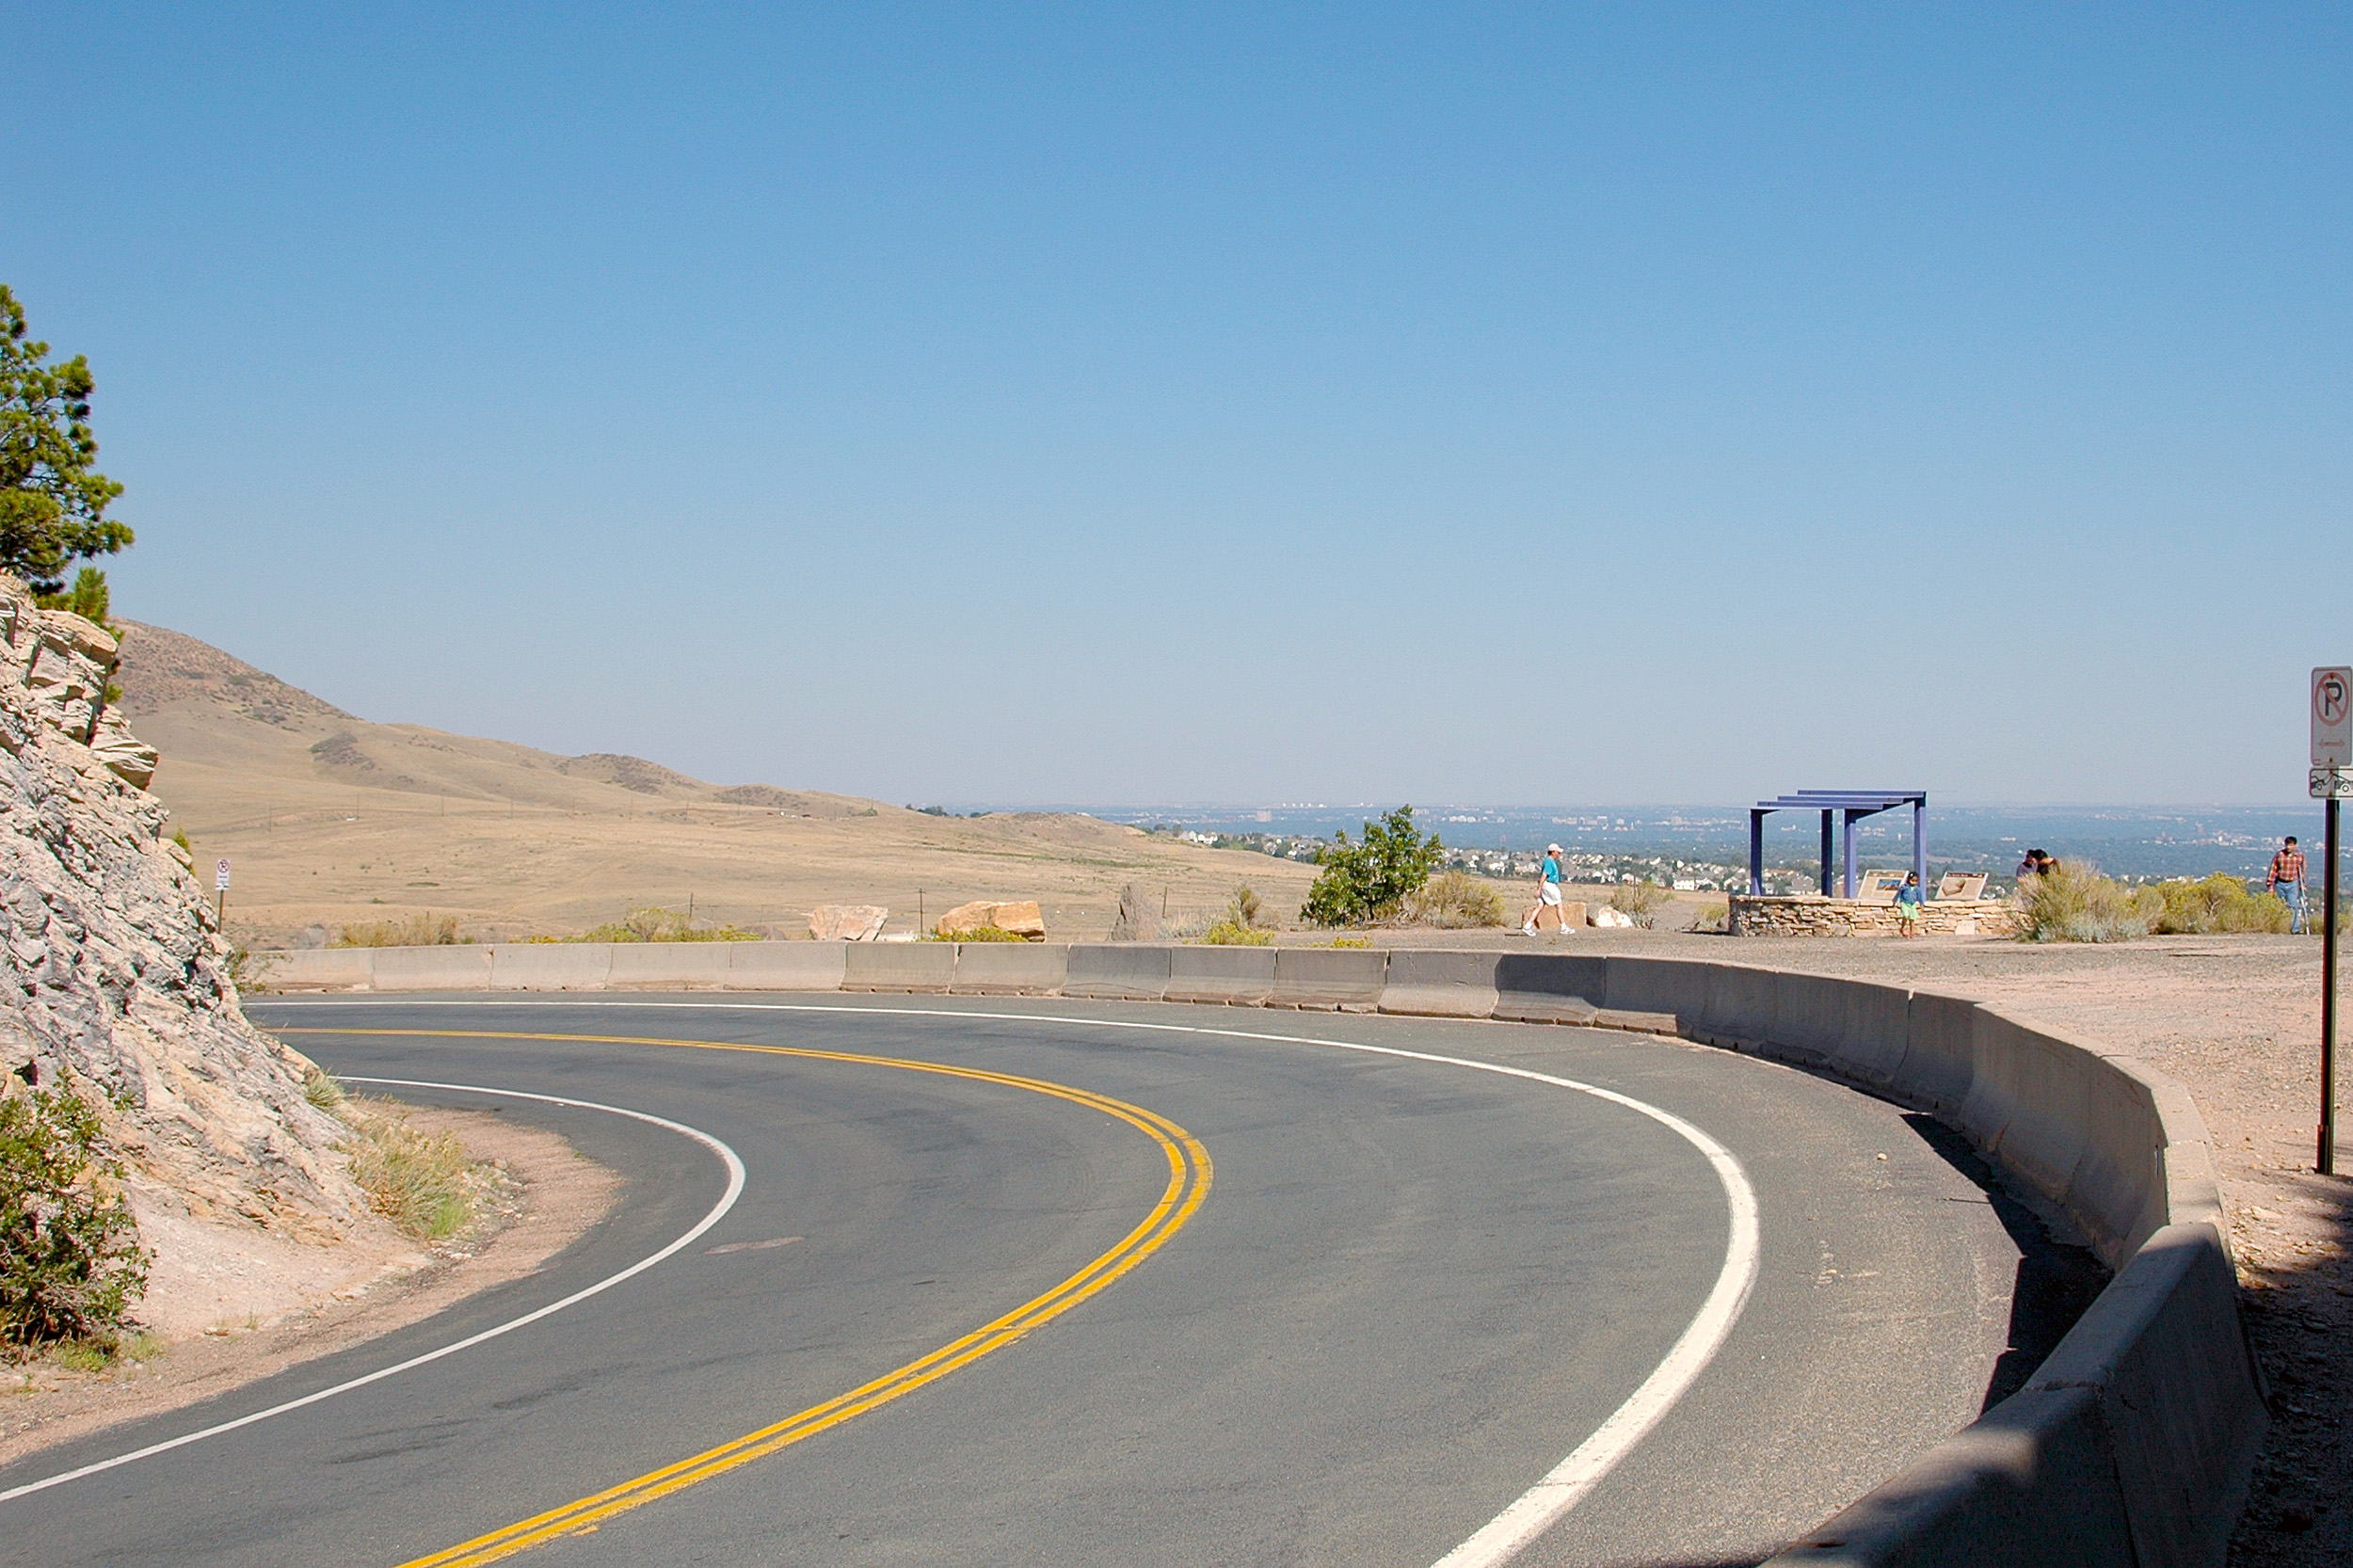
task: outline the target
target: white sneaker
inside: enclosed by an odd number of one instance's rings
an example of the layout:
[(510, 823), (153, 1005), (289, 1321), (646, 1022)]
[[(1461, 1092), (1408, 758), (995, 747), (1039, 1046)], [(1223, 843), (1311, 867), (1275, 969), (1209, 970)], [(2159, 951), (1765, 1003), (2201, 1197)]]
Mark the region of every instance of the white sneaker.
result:
[(1533, 937), (1539, 934), (1537, 928), (1531, 923), (1527, 923), (1521, 928), (1524, 935)]

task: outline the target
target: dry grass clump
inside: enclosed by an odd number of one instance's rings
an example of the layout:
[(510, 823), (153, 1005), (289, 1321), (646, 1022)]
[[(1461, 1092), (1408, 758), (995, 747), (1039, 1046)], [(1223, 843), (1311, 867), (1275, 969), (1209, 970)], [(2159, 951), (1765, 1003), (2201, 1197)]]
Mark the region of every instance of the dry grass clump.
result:
[(2291, 929), (2292, 914), (2285, 903), (2273, 894), (2254, 894), (2238, 878), (2219, 872), (2201, 880), (2173, 879), (2158, 884), (2154, 889), (2163, 904), (2153, 928), (2160, 934), (2265, 933), (2283, 934)]
[(1403, 923), (1447, 929), (1498, 927), (1506, 922), (1506, 907), (1501, 893), (1489, 883), (1460, 871), (1450, 871), (1435, 876), (1406, 896), (1401, 909)]
[(1612, 892), (1609, 903), (1611, 908), (1627, 916), (1639, 928), (1649, 929), (1653, 927), (1657, 911), (1672, 900), (1671, 890), (1657, 884), (1645, 880), (1633, 883), (1621, 883)]
[(926, 936), (924, 940), (958, 943), (1024, 942), (1029, 939), (1019, 934), (993, 925), (979, 925), (950, 934), (943, 934), (936, 931)]
[(761, 935), (728, 924), (716, 926), (696, 924), (685, 913), (661, 906), (648, 906), (632, 910), (619, 921), (606, 923), (568, 940), (587, 943), (614, 943), (761, 941)]
[(428, 912), (410, 916), (404, 920), (367, 922), (342, 927), (330, 946), (338, 948), (377, 948), (471, 944), (472, 938), (459, 936), (456, 916), (436, 916)]
[(1204, 945), (1230, 945), (1261, 946), (1273, 945), (1275, 939), (1273, 931), (1243, 925), (1228, 917), (1213, 922), (1194, 940)]
[(2020, 900), (2024, 916), (2021, 940), (2035, 941), (2117, 942), (2149, 935), (2165, 905), (2155, 888), (2132, 888), (2101, 874), (2092, 867), (2063, 863), (2043, 873), (2020, 878)]
[(463, 1229), (473, 1217), (480, 1185), (458, 1140), (453, 1133), (425, 1133), (410, 1125), (407, 1109), (386, 1103), (340, 1098), (340, 1089), (332, 1107), (351, 1129), (339, 1147), (348, 1155), (352, 1176), (376, 1209), (410, 1237), (427, 1240), (444, 1239)]

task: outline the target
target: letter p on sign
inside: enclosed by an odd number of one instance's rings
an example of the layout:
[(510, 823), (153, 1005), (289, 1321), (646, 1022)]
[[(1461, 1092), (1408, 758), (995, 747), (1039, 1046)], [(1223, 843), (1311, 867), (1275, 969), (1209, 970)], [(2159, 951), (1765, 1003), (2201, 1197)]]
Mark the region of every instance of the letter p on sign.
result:
[(2314, 770), (2353, 768), (2353, 667), (2318, 667), (2312, 671), (2311, 704), (2311, 765)]

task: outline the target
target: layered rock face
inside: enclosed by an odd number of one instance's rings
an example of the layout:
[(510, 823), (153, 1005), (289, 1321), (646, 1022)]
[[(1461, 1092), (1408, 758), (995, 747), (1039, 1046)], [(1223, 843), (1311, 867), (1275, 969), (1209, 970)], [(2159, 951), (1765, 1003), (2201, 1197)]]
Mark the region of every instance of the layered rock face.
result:
[(81, 616), (38, 608), (21, 583), (0, 575), (0, 1068), (8, 1093), (67, 1081), (107, 1101), (108, 1132), (130, 1169), (134, 1210), (218, 1224), (252, 1223), (283, 1239), (324, 1242), (374, 1224), (333, 1148), (342, 1125), (309, 1103), (301, 1086), (307, 1061), (245, 1020), (205, 893), (179, 846), (166, 838), (166, 808), (144, 789), (157, 761), (105, 701), (116, 639)]

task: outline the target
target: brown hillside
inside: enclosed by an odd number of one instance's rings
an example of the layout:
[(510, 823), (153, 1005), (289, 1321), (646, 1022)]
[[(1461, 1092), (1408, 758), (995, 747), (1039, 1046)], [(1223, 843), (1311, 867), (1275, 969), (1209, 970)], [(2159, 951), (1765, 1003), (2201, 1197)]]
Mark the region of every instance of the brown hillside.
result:
[(570, 758), (515, 744), (362, 720), (200, 641), (160, 628), (128, 623), (117, 680), (138, 733), (163, 754), (152, 786), (190, 837), (206, 880), (217, 856), (234, 862), (227, 921), (232, 935), (256, 947), (321, 939), (340, 927), (427, 912), (457, 916), (462, 931), (487, 938), (577, 932), (645, 904), (694, 905), (696, 917), (798, 936), (816, 904), (882, 904), (898, 932), (967, 900), (1038, 899), (1054, 937), (1097, 938), (1108, 930), (1123, 881), (1164, 888), (1171, 917), (1213, 908), (1247, 880), (1275, 914), (1295, 911), (1313, 872), (1255, 854), (1206, 851), (1084, 816), (1016, 813), (975, 819), (936, 817), (880, 802), (760, 783), (714, 786), (643, 759), (601, 752)]

